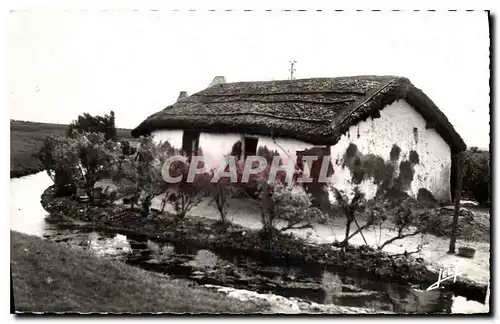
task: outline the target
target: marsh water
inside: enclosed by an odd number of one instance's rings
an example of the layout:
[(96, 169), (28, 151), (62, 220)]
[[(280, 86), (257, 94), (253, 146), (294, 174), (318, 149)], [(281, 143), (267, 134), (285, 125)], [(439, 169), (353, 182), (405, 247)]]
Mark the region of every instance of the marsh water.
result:
[(106, 234), (65, 228), (56, 222), (50, 220), (40, 204), (40, 195), (52, 183), (46, 173), (42, 172), (37, 174), (11, 180), (11, 230), (31, 235), (35, 235), (76, 248), (88, 249), (99, 256), (115, 259), (148, 270), (167, 274), (173, 277), (189, 279), (201, 285), (208, 284), (296, 298), (308, 302), (366, 308), (382, 311), (420, 313), (466, 313), (487, 312), (488, 306), (476, 301), (468, 300), (462, 296), (457, 296), (448, 291), (438, 289), (427, 292), (425, 287), (412, 287), (370, 280), (352, 271), (348, 272), (326, 270), (318, 265), (292, 265), (264, 259), (254, 259), (242, 254), (207, 250), (188, 245), (161, 244), (150, 241), (142, 241), (127, 237), (118, 233)]

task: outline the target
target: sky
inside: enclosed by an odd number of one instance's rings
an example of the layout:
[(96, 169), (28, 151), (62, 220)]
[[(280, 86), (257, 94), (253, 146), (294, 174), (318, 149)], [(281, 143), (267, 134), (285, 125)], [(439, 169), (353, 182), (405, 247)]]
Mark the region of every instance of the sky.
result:
[(215, 76), (223, 74), (228, 82), (288, 79), (291, 60), (296, 60), (294, 77), (299, 78), (347, 76), (352, 75), (395, 75), (407, 77), (428, 95), (447, 116), (468, 146), (489, 147), (489, 35), (488, 18), (485, 12), (220, 12), (156, 11), (65, 11), (32, 10), (10, 12), (8, 54), (8, 75), (10, 119), (68, 124), (83, 112), (102, 115), (114, 110), (118, 128), (134, 128), (147, 117), (173, 103), (182, 90), (191, 94), (206, 88)]

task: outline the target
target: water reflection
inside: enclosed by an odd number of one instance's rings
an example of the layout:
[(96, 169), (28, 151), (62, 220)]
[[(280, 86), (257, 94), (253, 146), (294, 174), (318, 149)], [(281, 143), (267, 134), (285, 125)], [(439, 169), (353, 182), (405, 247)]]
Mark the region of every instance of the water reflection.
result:
[(489, 306), (475, 301), (468, 300), (464, 297), (460, 296), (454, 296), (452, 306), (451, 313), (462, 314), (487, 313), (489, 312)]
[(36, 174), (10, 180), (10, 209), (11, 229), (25, 234), (42, 236), (46, 230), (52, 227), (43, 220), (47, 213), (42, 207), (40, 203), (40, 197), (44, 190), (53, 183), (50, 178), (44, 171)]
[(89, 236), (88, 245), (89, 249), (95, 254), (99, 256), (123, 256), (127, 254), (132, 252), (131, 247), (126, 237), (126, 236), (118, 234), (112, 238), (101, 238), (99, 234), (93, 231)]

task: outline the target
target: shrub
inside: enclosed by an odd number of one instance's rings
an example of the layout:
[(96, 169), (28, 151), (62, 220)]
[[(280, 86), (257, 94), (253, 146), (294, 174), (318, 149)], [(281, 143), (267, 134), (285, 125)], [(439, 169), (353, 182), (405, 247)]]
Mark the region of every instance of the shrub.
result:
[[(188, 183), (187, 178), (190, 162), (187, 158), (183, 161), (176, 161), (170, 165), (169, 170), (163, 170), (164, 164), (170, 157), (181, 156), (180, 151), (176, 150), (167, 142), (155, 144), (151, 136), (142, 137), (137, 151), (130, 156), (127, 150), (122, 150), (122, 154), (117, 155), (113, 164), (113, 181), (118, 184), (120, 195), (128, 197), (123, 201), (130, 204), (132, 209), (135, 204), (140, 204), (143, 216), (148, 216), (153, 199), (163, 194), (165, 195), (162, 201), (161, 212), (165, 207), (166, 203), (170, 203), (176, 212), (177, 219), (183, 219), (190, 210), (200, 202), (204, 192), (201, 184), (205, 182), (206, 175), (196, 175), (194, 183)], [(162, 172), (168, 171), (171, 177), (181, 176), (182, 180), (177, 183), (170, 183), (164, 180)]]
[[(277, 171), (274, 179), (270, 179), (270, 173), (274, 157), (279, 156), (278, 152), (272, 152), (265, 147), (259, 147), (257, 155), (265, 158), (267, 162), (266, 168), (259, 173), (251, 174), (246, 182), (242, 182), (246, 161), (242, 159), (236, 162), (237, 188), (233, 193), (244, 192), (246, 196), (256, 200), (261, 211), (261, 221), (263, 226), (262, 232), (271, 238), (274, 232), (282, 232), (291, 229), (300, 229), (312, 227), (312, 221), (321, 221), (324, 215), (319, 209), (313, 207), (311, 203), (311, 197), (304, 191), (294, 191), (297, 187), (297, 179), (302, 175), (302, 170), (296, 165), (291, 179), (291, 183), (287, 183), (287, 175), (285, 171)], [(252, 169), (257, 168), (259, 162), (252, 161)], [(278, 230), (277, 226), (281, 220), (286, 224)], [(281, 158), (278, 164), (283, 165), (283, 159)]]
[(60, 136), (52, 136), (46, 138), (43, 144), (39, 150), (35, 155), (41, 162), (46, 172), (51, 179), (55, 186), (55, 195), (59, 197), (65, 196), (66, 197), (76, 194), (77, 187), (76, 186), (76, 182), (74, 176), (75, 171), (72, 166), (76, 166), (77, 162), (75, 159), (76, 155), (68, 155), (60, 154), (64, 146), (68, 145), (66, 137)]
[(465, 151), (463, 158), (464, 164), (464, 173), (462, 189), (464, 196), (473, 198), (480, 204), (484, 206), (489, 206), (491, 200), (490, 181), (490, 155), (488, 151), (482, 151), (474, 148)]
[[(242, 159), (236, 163), (237, 183), (238, 188), (235, 192), (246, 192), (248, 197), (255, 199), (259, 206), (261, 213), (262, 230), (265, 235), (271, 238), (275, 232), (282, 232), (291, 229), (298, 229), (311, 228), (313, 221), (319, 220), (323, 217), (323, 213), (311, 205), (311, 197), (304, 191), (294, 191), (297, 187), (297, 180), (301, 173), (300, 169), (295, 168), (291, 183), (287, 183), (287, 176), (285, 171), (278, 171), (275, 178), (271, 182), (270, 173), (272, 165), (272, 160), (277, 153), (272, 153), (264, 148), (259, 148), (258, 155), (265, 157), (268, 162), (266, 168), (261, 172), (254, 174), (250, 174), (247, 182), (243, 183), (242, 179), (246, 161)], [(286, 224), (278, 230), (277, 226), (282, 220)], [(258, 167), (258, 162), (254, 161), (252, 168)], [(279, 164), (283, 164), (282, 159)]]
[[(264, 180), (260, 180), (259, 187), (259, 197), (261, 212), (261, 219), (264, 233), (271, 234), (276, 230), (283, 232), (292, 229), (301, 229), (312, 228), (312, 223), (320, 219), (325, 216), (320, 210), (312, 206), (310, 196), (303, 191), (293, 192), (293, 186), (286, 186), (282, 183), (278, 181), (273, 183), (269, 183)], [(280, 221), (284, 221), (285, 225), (278, 229), (277, 225)]]
[[(370, 213), (370, 217), (368, 218), (366, 223), (362, 226), (359, 225), (356, 219), (356, 216), (365, 211), (366, 205), (366, 201), (364, 193), (360, 191), (358, 187), (354, 187), (354, 194), (353, 199), (349, 200), (348, 196), (343, 192), (334, 187), (330, 187), (340, 208), (343, 212), (346, 218), (346, 228), (345, 237), (343, 241), (343, 245), (347, 245), (348, 241), (354, 236), (360, 232), (362, 236), (362, 230), (369, 227), (374, 224), (375, 220), (374, 217), (375, 213)], [(354, 221), (355, 225), (359, 228), (351, 234), (350, 232), (351, 226)], [(363, 235), (363, 237), (366, 245), (367, 243)]]
[[(431, 218), (432, 220), (431, 214), (427, 208), (413, 198), (408, 198), (402, 202), (401, 205), (395, 208), (391, 211), (385, 211), (385, 213), (391, 213), (393, 217), (394, 230), (397, 232), (397, 235), (387, 240), (378, 246), (378, 250), (382, 250), (387, 245), (397, 240), (416, 235), (427, 233), (430, 223)], [(419, 252), (422, 246), (419, 246), (415, 252)]]
[[(368, 244), (363, 234), (363, 230), (373, 227), (378, 228), (379, 234), (377, 245), (377, 249), (381, 250), (387, 245), (395, 241), (408, 237), (426, 233), (436, 223), (425, 203), (421, 203), (414, 199), (409, 197), (403, 199), (399, 196), (394, 197), (383, 195), (378, 195), (374, 199), (367, 201), (364, 194), (360, 191), (358, 187), (355, 187), (353, 198), (349, 201), (348, 197), (342, 192), (334, 188), (333, 189), (335, 197), (346, 217), (346, 230), (345, 237), (342, 243), (345, 246), (352, 237), (359, 233), (361, 234), (366, 246)], [(380, 244), (382, 233), (382, 226), (388, 219), (392, 220), (391, 224), (397, 235)], [(366, 222), (361, 227), (358, 223), (356, 217), (361, 215), (366, 216)], [(357, 230), (350, 234), (350, 228), (353, 222), (357, 225)], [(406, 254), (414, 253), (420, 251), (421, 245), (417, 250)]]
[(115, 116), (112, 110), (109, 115), (101, 116), (93, 116), (87, 113), (81, 115), (74, 121), (68, 126), (67, 133), (68, 136), (72, 136), (76, 133), (103, 133), (106, 140), (117, 140), (117, 131), (115, 125)]
[(162, 179), (162, 168), (164, 163), (170, 156), (168, 152), (163, 148), (161, 144), (155, 144), (151, 137), (143, 137), (135, 155), (127, 155), (123, 154), (115, 155), (115, 159), (113, 165), (113, 179), (118, 185), (118, 190), (122, 196), (128, 196), (132, 209), (135, 204), (140, 204), (142, 216), (148, 217), (153, 198), (165, 193), (169, 188), (169, 184)]
[(137, 153), (137, 149), (131, 146), (130, 142), (127, 140), (123, 139), (119, 141), (119, 142), (121, 146), (121, 150), (123, 155), (128, 155), (126, 156), (133, 155), (136, 153)]
[[(246, 163), (246, 159), (241, 159), (236, 162), (236, 168), (237, 182), (240, 190), (245, 192), (248, 195), (254, 198), (258, 198), (262, 183), (262, 179), (266, 182), (270, 181), (270, 173), (274, 157), (279, 155), (277, 151), (272, 152), (266, 147), (258, 147), (257, 156), (261, 156), (265, 158), (267, 163), (266, 168), (262, 171), (258, 173), (254, 173), (250, 174), (246, 182), (242, 182), (244, 172)], [(287, 184), (287, 176), (286, 172), (281, 170), (276, 172), (273, 182), (284, 184)], [(298, 178), (302, 175), (302, 171), (296, 164), (292, 179), (292, 184), (296, 184)], [(253, 161), (251, 166), (253, 170), (259, 166), (259, 162)], [(283, 158), (280, 158), (279, 165), (283, 165)]]
[(109, 177), (111, 170), (111, 163), (117, 147), (115, 142), (109, 141), (106, 140), (103, 134), (95, 133), (81, 133), (76, 138), (76, 148), (78, 156), (79, 168), (80, 173), (77, 173), (77, 186), (80, 188), (84, 188), (88, 196), (92, 199), (94, 198), (94, 189), (96, 181)]
[(172, 177), (182, 176), (181, 181), (173, 184), (169, 184), (169, 192), (167, 200), (173, 207), (176, 213), (176, 218), (180, 220), (184, 219), (188, 212), (194, 207), (199, 204), (206, 193), (206, 185), (210, 179), (210, 173), (196, 174), (192, 182), (188, 182), (188, 174), (191, 162), (190, 158), (186, 157), (184, 161), (177, 161), (171, 164), (169, 171)]
[(94, 194), (94, 186), (97, 181), (109, 176), (111, 169), (111, 162), (115, 153), (116, 143), (110, 141), (106, 141), (103, 134), (89, 133), (75, 133), (73, 137), (58, 136), (47, 138), (42, 147), (38, 153), (38, 157), (44, 166), (45, 170), (54, 182), (57, 188), (56, 192), (60, 192), (69, 188), (80, 188), (84, 189), (89, 198), (93, 200)]
[(220, 217), (220, 223), (224, 224), (228, 223), (227, 217), (227, 213), (228, 203), (229, 199), (234, 196), (238, 193), (237, 187), (233, 184), (226, 178), (224, 179), (220, 179), (216, 182), (206, 181), (206, 188), (212, 199), (210, 203), (214, 203), (219, 213)]

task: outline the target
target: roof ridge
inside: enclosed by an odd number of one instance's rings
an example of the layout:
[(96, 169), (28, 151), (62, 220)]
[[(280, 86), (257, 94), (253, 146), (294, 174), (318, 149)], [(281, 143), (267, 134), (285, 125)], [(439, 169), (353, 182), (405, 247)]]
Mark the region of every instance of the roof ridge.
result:
[(289, 79), (264, 80), (257, 80), (241, 81), (227, 82), (223, 84), (226, 85), (240, 83), (263, 83), (284, 82), (294, 82), (308, 80), (324, 80), (347, 79), (371, 78), (392, 78), (392, 80), (400, 78), (405, 78), (397, 75), (383, 74), (378, 75), (374, 74), (365, 74), (363, 75), (357, 75), (335, 76), (309, 77), (305, 78)]

